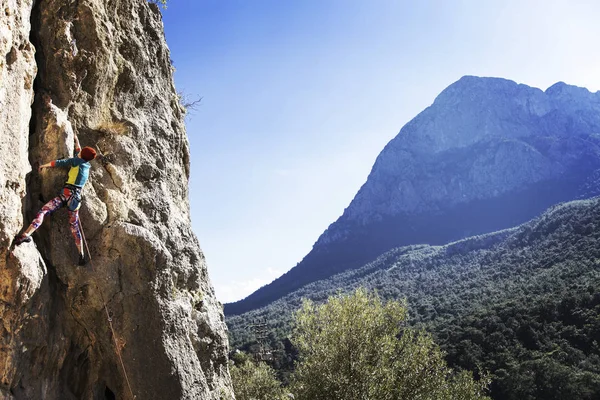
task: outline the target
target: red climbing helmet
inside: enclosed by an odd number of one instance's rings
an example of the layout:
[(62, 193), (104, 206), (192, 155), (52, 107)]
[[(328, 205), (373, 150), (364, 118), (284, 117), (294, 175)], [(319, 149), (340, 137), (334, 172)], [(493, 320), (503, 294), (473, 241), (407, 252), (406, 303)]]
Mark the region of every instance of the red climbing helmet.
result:
[(80, 156), (81, 158), (88, 162), (92, 160), (96, 157), (96, 152), (93, 148), (85, 146), (82, 150), (81, 149)]

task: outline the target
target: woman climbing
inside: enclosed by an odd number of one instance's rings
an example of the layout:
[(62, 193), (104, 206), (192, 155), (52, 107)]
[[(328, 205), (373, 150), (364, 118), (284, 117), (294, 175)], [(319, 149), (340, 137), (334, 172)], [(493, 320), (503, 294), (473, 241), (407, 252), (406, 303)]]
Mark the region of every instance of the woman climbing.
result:
[(58, 209), (66, 205), (68, 210), (70, 229), (75, 241), (79, 254), (79, 265), (86, 265), (86, 260), (82, 243), (78, 212), (81, 205), (82, 194), (82, 190), (88, 179), (89, 175), (90, 163), (96, 156), (96, 151), (90, 147), (85, 147), (81, 149), (77, 136), (75, 134), (75, 152), (78, 156), (72, 158), (52, 161), (52, 162), (44, 164), (39, 167), (40, 173), (44, 168), (63, 167), (69, 166), (70, 170), (68, 175), (68, 179), (59, 195), (44, 205), (33, 220), (31, 224), (26, 231), (15, 239), (15, 244), (19, 245), (22, 243), (31, 241), (31, 234), (40, 227), (43, 222), (45, 216), (51, 214)]

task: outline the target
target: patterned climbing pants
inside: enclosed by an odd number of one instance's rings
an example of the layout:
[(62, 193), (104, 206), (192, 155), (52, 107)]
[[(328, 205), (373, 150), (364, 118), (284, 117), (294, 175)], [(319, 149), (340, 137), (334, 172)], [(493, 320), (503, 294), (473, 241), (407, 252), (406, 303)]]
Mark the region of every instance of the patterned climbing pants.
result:
[[(33, 220), (30, 226), (35, 231), (40, 227), (46, 215), (50, 215), (60, 208), (65, 204), (61, 196), (57, 196), (48, 202), (42, 207)], [(77, 247), (81, 252), (82, 247), (81, 238), (81, 233), (79, 225), (79, 219), (78, 210), (72, 211), (67, 209), (69, 216), (69, 223), (71, 232)], [(62, 195), (65, 199), (71, 197), (71, 190), (64, 187)]]

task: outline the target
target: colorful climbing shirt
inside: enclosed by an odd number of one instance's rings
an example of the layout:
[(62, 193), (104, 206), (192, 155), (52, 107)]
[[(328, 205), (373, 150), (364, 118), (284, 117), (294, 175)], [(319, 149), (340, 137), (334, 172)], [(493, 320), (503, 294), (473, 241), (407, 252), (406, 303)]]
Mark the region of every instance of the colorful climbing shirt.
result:
[(65, 183), (71, 185), (81, 188), (85, 185), (89, 177), (89, 170), (91, 166), (90, 163), (78, 157), (53, 161), (51, 163), (51, 167), (63, 167), (70, 166), (71, 168), (68, 175), (68, 181)]

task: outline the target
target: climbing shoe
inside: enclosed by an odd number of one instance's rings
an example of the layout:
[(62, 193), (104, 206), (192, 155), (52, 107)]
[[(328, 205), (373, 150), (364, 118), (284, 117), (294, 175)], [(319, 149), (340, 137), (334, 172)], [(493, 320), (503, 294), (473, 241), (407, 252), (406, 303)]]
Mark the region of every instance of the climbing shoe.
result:
[(81, 266), (85, 266), (87, 264), (87, 260), (85, 256), (86, 255), (80, 254), (79, 257), (78, 265)]
[(14, 241), (14, 244), (17, 246), (23, 243), (30, 242), (32, 241), (31, 236), (23, 234), (21, 235), (16, 237)]

